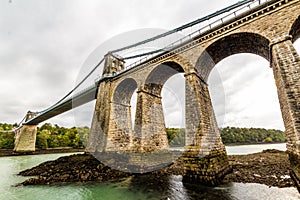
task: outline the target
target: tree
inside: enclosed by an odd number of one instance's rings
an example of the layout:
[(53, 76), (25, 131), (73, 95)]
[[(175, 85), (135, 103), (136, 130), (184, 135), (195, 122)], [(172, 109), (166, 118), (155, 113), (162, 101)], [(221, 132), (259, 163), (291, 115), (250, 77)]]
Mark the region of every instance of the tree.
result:
[(14, 140), (15, 142), (14, 133), (12, 132), (0, 132), (0, 149), (13, 149), (14, 147)]
[(50, 138), (51, 134), (49, 130), (43, 129), (41, 132), (40, 129), (37, 133), (36, 144), (36, 148), (47, 149), (48, 147), (48, 139)]
[(273, 129), (269, 130), (262, 128), (241, 128), (231, 127), (227, 127), (225, 128), (221, 128), (220, 130), (223, 143), (227, 144), (234, 143), (246, 143), (244, 144), (253, 143), (259, 143), (257, 142), (263, 143), (282, 142), (286, 142), (286, 137), (284, 132), (279, 130), (275, 130)]

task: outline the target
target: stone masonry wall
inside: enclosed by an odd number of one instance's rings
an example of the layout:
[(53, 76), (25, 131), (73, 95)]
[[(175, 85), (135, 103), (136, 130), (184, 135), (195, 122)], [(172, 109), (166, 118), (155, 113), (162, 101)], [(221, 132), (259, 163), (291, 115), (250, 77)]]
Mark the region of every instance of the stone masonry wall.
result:
[(109, 125), (107, 135), (107, 142), (106, 146), (105, 151), (115, 151), (113, 152), (124, 151), (128, 150), (131, 148), (130, 146), (132, 142), (133, 133), (132, 132), (132, 125), (131, 116), (130, 105), (124, 105), (115, 103), (111, 103), (111, 110), (110, 114)]
[(97, 100), (95, 105), (95, 109), (92, 121), (91, 130), (88, 140), (87, 147), (86, 146), (87, 151), (92, 152), (101, 152), (105, 150), (107, 141), (107, 134), (109, 125), (110, 111), (111, 107), (110, 106), (110, 99), (111, 93), (110, 89), (112, 84), (108, 81), (103, 81), (105, 82), (101, 82), (98, 89), (98, 93)]
[(15, 137), (16, 137), (14, 147), (14, 152), (19, 152), (17, 153), (26, 152), (31, 152), (35, 151), (35, 147), (37, 130), (37, 126), (35, 125), (25, 125), (19, 130), (18, 130)]
[(184, 156), (184, 182), (195, 182), (210, 185), (214, 185), (218, 184), (222, 178), (230, 169), (229, 163), (227, 157), (225, 147), (222, 142), (213, 109), (207, 85), (195, 72), (190, 74), (186, 74), (186, 147), (185, 145), (186, 150)]
[(286, 134), (288, 139), (287, 149), (290, 155), (291, 165), (296, 176), (300, 180), (300, 117), (300, 58), (298, 54), (292, 45), (291, 38), (287, 37), (282, 41), (280, 41), (272, 46), (272, 65), (275, 79), (277, 87), (280, 104), (286, 130)]
[(133, 146), (133, 152), (151, 152), (168, 150), (169, 147), (167, 137), (164, 118), (161, 99), (160, 95), (161, 87), (159, 86), (152, 86), (151, 90), (146, 87), (141, 87), (138, 92), (137, 104), (136, 111), (136, 115), (134, 131)]

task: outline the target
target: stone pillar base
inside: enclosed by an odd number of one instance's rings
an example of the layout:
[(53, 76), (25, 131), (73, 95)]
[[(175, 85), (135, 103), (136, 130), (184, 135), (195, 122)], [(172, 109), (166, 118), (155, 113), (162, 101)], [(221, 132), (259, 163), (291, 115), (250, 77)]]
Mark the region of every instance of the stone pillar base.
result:
[(117, 170), (132, 173), (141, 174), (154, 171), (159, 170), (172, 164), (174, 160), (176, 160), (178, 153), (166, 152), (153, 152), (143, 153), (121, 152), (96, 152), (91, 154), (105, 165)]
[(210, 152), (210, 154), (203, 157), (191, 154), (192, 153), (186, 153), (184, 156), (184, 170), (183, 183), (194, 183), (209, 186), (216, 186), (223, 182), (222, 181), (225, 175), (233, 170), (229, 164), (227, 156), (225, 152)]
[(15, 138), (14, 149), (13, 151), (19, 153), (34, 152), (35, 150), (36, 138), (37, 130), (37, 126), (35, 125), (24, 125), (21, 129), (16, 132)]
[(289, 157), (291, 168), (290, 175), (295, 184), (295, 185), (300, 193), (300, 155), (299, 155), (292, 153), (289, 152)]

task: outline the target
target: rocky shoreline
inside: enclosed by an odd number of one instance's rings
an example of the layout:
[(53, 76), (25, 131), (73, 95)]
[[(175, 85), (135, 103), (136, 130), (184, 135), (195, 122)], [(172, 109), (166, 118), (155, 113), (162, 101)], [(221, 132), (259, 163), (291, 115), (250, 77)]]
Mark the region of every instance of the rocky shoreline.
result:
[(290, 176), (290, 165), (289, 161), (288, 156), (284, 151), (274, 150), (264, 150), (263, 152), (246, 155), (232, 155), (228, 156), (230, 164), (233, 170), (230, 174), (226, 175), (223, 182), (258, 183), (282, 188), (283, 187), (295, 187), (294, 183)]
[[(131, 176), (140, 176), (137, 174), (133, 174), (112, 169), (110, 167), (106, 166), (89, 154), (85, 153), (62, 157), (53, 161), (48, 161), (30, 169), (20, 172), (19, 175), (26, 176), (35, 176), (18, 185), (43, 185), (76, 182), (95, 182), (116, 181), (120, 181)], [(224, 183), (236, 182), (249, 183), (258, 183), (278, 187), (293, 187), (294, 184), (289, 174), (289, 163), (288, 156), (285, 152), (276, 150), (265, 150), (265, 151), (258, 153), (246, 155), (232, 155), (228, 156), (229, 160), (233, 170), (231, 174), (226, 175), (224, 179)], [(178, 158), (173, 164), (158, 171), (147, 173), (155, 179), (159, 179), (164, 176), (175, 175), (183, 175), (183, 162), (181, 158)]]

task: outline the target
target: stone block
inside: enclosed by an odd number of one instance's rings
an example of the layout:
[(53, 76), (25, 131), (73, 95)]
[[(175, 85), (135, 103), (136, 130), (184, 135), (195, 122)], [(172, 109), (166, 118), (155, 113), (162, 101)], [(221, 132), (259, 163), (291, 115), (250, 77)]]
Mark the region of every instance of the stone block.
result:
[(37, 126), (35, 125), (23, 125), (21, 129), (17, 130), (15, 138), (14, 151), (15, 152), (20, 153), (31, 152), (35, 151), (35, 147), (37, 130)]

